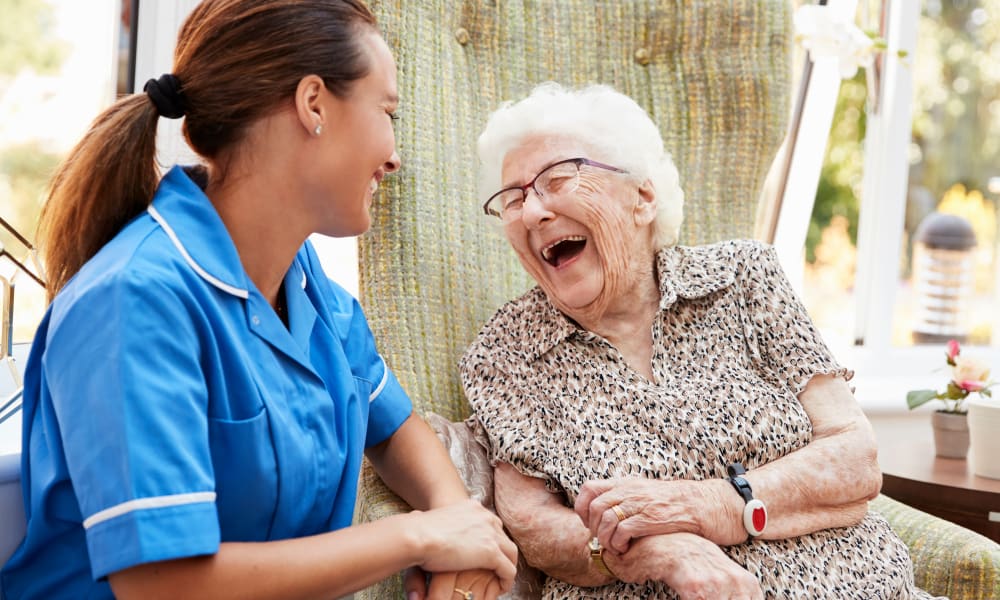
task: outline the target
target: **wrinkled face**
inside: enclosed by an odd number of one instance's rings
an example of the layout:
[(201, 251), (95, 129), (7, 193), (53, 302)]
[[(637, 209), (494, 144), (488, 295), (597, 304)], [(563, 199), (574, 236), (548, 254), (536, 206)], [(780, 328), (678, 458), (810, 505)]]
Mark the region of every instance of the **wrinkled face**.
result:
[(371, 225), (370, 209), (374, 192), (385, 175), (399, 169), (400, 161), (396, 153), (392, 116), (398, 105), (395, 62), (389, 48), (379, 34), (373, 31), (365, 34), (360, 42), (367, 52), (370, 68), (365, 77), (353, 83), (346, 97), (339, 98), (324, 90), (324, 101), (329, 107), (330, 121), (325, 124), (321, 136), (324, 172), (320, 191), (316, 194), (317, 208), (324, 216), (320, 233), (336, 236), (357, 235), (367, 230)]
[[(524, 266), (557, 307), (570, 315), (600, 313), (611, 304), (622, 301), (639, 277), (649, 277), (652, 258), (652, 221), (655, 214), (655, 199), (646, 186), (638, 184), (634, 177), (602, 169), (582, 166), (579, 173), (579, 184), (573, 193), (559, 197), (539, 198), (534, 190), (529, 191), (520, 210), (504, 219), (505, 234)], [(603, 161), (578, 141), (568, 138), (536, 137), (528, 139), (505, 156), (501, 173), (502, 187), (525, 185), (547, 166), (562, 160), (580, 157)]]

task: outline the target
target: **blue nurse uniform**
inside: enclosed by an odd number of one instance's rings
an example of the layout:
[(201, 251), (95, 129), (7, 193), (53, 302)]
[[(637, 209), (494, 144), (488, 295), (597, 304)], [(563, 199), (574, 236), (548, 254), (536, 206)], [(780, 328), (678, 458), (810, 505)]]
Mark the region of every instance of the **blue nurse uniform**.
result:
[(215, 553), (221, 541), (265, 541), (311, 535), (350, 525), (363, 449), (387, 439), (412, 413), (410, 401), (378, 353), (358, 302), (324, 275), (311, 243), (301, 247), (283, 282), (290, 316), (287, 329), (248, 277), (224, 225), (206, 196), (185, 170), (175, 167), (163, 178), (150, 209), (129, 224), (82, 268), (52, 303), (40, 327), (25, 369), (23, 481), (28, 528), (25, 540), (0, 574), (4, 598), (112, 598), (106, 575), (142, 563)]

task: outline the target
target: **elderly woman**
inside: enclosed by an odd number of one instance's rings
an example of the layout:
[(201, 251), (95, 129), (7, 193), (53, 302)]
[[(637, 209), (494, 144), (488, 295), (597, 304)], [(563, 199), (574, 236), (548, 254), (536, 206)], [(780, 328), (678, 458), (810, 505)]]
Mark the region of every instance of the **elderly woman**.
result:
[(866, 509), (881, 483), (872, 431), (846, 383), (853, 373), (836, 363), (783, 275), (773, 249), (754, 241), (733, 241), (698, 247), (676, 246), (683, 201), (677, 173), (654, 123), (633, 100), (603, 85), (572, 91), (545, 83), (525, 99), (494, 112), (479, 140), (486, 213), (502, 222), (504, 233), (537, 287), (498, 310), (461, 361), (463, 384), (475, 412), (473, 420), (495, 467), (497, 510), (529, 563), (545, 572), (544, 598), (928, 598), (914, 586), (907, 549), (882, 518)]

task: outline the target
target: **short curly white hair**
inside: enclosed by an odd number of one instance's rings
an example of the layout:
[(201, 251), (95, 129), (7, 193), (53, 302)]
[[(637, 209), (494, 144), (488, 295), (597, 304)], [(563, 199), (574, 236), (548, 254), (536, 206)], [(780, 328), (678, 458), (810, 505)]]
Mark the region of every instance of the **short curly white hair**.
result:
[(623, 168), (641, 182), (648, 180), (656, 194), (657, 214), (654, 224), (654, 243), (656, 249), (676, 244), (683, 215), (684, 194), (679, 181), (679, 175), (671, 156), (665, 149), (658, 127), (634, 100), (606, 85), (590, 85), (577, 90), (570, 90), (557, 83), (548, 82), (539, 85), (525, 98), (516, 102), (507, 102), (491, 114), (477, 144), (480, 166), (479, 178), (480, 192), (483, 201), (500, 189), (502, 164), (506, 155), (529, 138), (540, 136), (564, 137), (579, 141), (596, 155), (588, 157)]

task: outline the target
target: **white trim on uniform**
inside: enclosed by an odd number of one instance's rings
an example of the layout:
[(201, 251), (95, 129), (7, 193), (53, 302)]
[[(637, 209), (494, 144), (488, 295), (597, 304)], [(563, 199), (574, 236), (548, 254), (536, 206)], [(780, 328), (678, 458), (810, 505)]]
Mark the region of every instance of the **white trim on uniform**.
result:
[(153, 206), (149, 206), (147, 210), (152, 217), (156, 220), (165, 231), (172, 242), (184, 258), (196, 273), (208, 282), (219, 289), (232, 295), (245, 299), (249, 299), (249, 294), (248, 290), (235, 287), (225, 283), (210, 274), (194, 261), (185, 248), (174, 231), (163, 217)]
[(196, 492), (137, 499), (131, 500), (100, 511), (92, 515), (83, 521), (84, 528), (89, 529), (98, 524), (134, 511), (199, 503), (214, 502), (216, 498), (216, 492)]
[(383, 364), (383, 376), (381, 380), (376, 389), (372, 391), (369, 397), (369, 403), (373, 402), (381, 392), (384, 388), (388, 380), (389, 370), (384, 360), (381, 356), (379, 357)]

